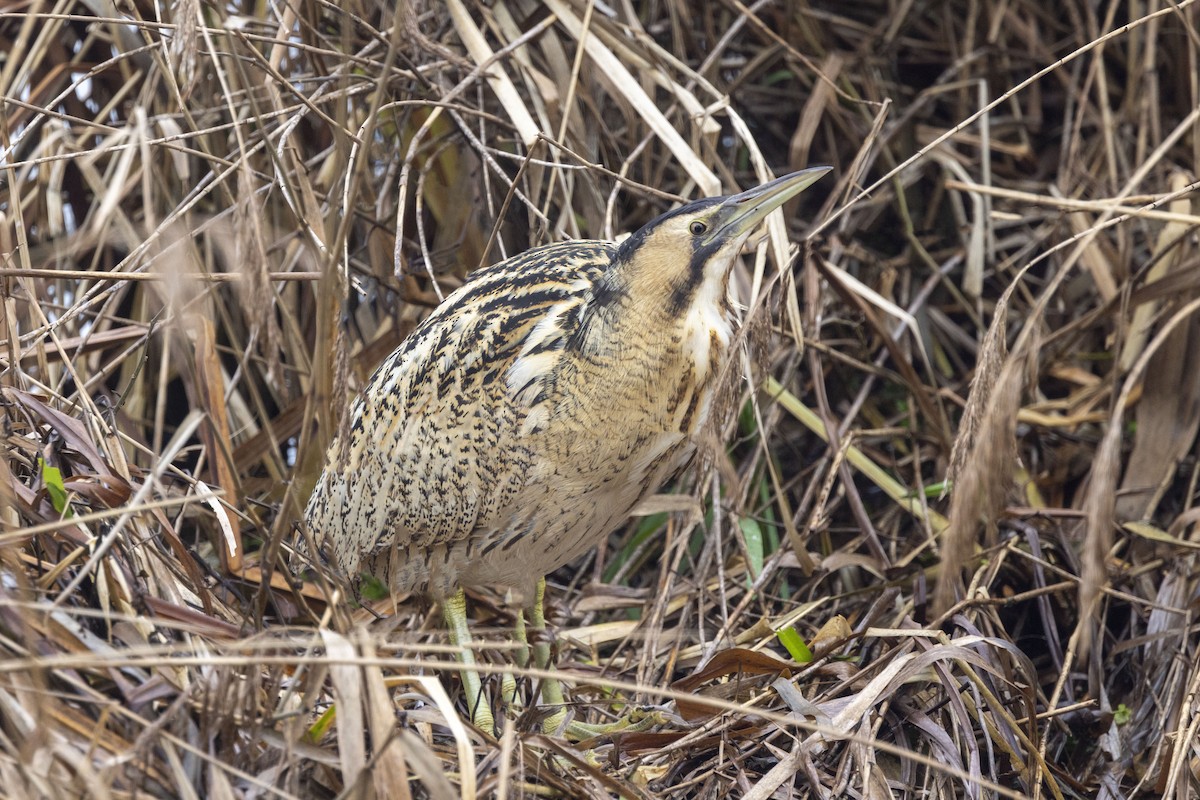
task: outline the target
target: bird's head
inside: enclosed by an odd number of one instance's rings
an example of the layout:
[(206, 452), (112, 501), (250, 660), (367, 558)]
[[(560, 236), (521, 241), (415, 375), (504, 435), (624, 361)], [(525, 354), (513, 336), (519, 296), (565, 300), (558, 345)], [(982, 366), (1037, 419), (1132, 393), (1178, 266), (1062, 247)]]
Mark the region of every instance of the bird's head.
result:
[(618, 251), (615, 263), (621, 265), (627, 292), (635, 296), (659, 295), (666, 292), (666, 312), (677, 315), (696, 301), (697, 293), (724, 291), (732, 263), (751, 234), (768, 214), (801, 192), (829, 171), (830, 167), (815, 167), (790, 174), (735, 195), (702, 199), (682, 206), (658, 217), (627, 238)]

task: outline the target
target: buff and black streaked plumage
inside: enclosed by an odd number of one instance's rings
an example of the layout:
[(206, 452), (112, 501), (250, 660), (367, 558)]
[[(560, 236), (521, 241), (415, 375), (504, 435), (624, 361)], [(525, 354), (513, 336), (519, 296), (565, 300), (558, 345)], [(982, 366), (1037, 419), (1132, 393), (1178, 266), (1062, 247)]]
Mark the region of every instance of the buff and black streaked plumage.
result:
[(346, 574), (373, 573), (399, 591), (420, 591), (444, 602), (456, 640), (466, 634), (460, 587), (498, 584), (530, 596), (543, 575), (583, 554), (626, 520), (633, 507), (692, 459), (700, 431), (709, 423), (716, 381), (729, 349), (735, 318), (728, 291), (732, 266), (745, 241), (766, 215), (822, 176), (829, 168), (812, 168), (736, 195), (692, 202), (654, 219), (619, 245), (598, 241), (572, 241), (535, 248), (475, 273), (466, 284), (448, 297), (379, 367), (351, 408), (348, 438), (333, 444), (304, 516), (311, 533)]

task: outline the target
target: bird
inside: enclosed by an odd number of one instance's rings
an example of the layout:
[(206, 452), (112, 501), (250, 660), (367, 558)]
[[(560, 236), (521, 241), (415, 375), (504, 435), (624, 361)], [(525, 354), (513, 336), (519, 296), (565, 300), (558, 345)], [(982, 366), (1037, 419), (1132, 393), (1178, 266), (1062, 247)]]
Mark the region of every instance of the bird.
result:
[[(767, 216), (831, 170), (813, 166), (737, 194), (700, 199), (665, 212), (621, 241), (573, 240), (539, 246), (472, 273), (463, 285), (444, 299), (378, 367), (349, 408), (344, 434), (334, 439), (303, 515), (310, 537), (345, 576), (373, 575), (396, 592), (419, 592), (441, 604), (452, 642), (458, 646), (468, 710), (475, 726), (491, 732), (495, 721), (475, 669), (463, 587), (498, 586), (532, 599), (533, 627), (544, 627), (544, 576), (588, 552), (626, 521), (637, 504), (690, 464), (713, 417), (718, 380), (730, 352), (737, 316), (730, 291), (731, 270), (747, 240)], [(542, 701), (561, 705), (561, 690), (544, 681)], [(534, 645), (538, 667), (549, 668), (549, 646)], [(546, 732), (560, 731), (565, 709), (545, 721)]]

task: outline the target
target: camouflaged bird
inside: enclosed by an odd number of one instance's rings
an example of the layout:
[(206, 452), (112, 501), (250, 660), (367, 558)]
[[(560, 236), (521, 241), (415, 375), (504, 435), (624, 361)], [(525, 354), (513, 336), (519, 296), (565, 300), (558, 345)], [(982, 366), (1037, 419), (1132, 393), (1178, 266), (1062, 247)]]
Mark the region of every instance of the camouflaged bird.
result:
[[(792, 197), (828, 170), (815, 167), (739, 195), (698, 200), (657, 217), (619, 245), (600, 241), (570, 241), (536, 248), (474, 273), (468, 282), (445, 299), (378, 368), (350, 409), (348, 442), (334, 442), (304, 515), (316, 540), (325, 542), (336, 564), (351, 577), (366, 567), (397, 589), (446, 597), (462, 585), (498, 584), (528, 594), (539, 577), (583, 554), (626, 519), (631, 509), (689, 461), (696, 448), (696, 435), (709, 420), (716, 378), (727, 355), (734, 322), (728, 291), (732, 261), (757, 222), (783, 201), (764, 189), (781, 187)], [(725, 236), (722, 221), (765, 203), (771, 207)]]
[[(630, 275), (620, 266), (638, 239), (630, 236), (623, 249), (600, 241), (573, 241), (536, 248), (520, 256), (520, 270), (508, 261), (481, 270), (442, 303), (376, 371), (350, 410), (348, 446), (342, 459), (336, 443), (305, 513), (314, 535), (325, 538), (334, 562), (352, 576), (365, 565), (400, 591), (421, 591), (443, 598), (462, 585), (501, 585), (529, 594), (537, 578), (581, 555), (622, 522), (634, 506), (686, 463), (694, 450), (693, 435), (708, 420), (714, 380), (732, 333), (731, 311), (715, 301), (695, 310), (685, 326), (666, 325), (690, 296), (664, 297), (659, 274)], [(723, 300), (727, 288), (721, 283), (711, 299)]]
[(378, 368), (350, 409), (347, 438), (333, 444), (304, 515), (310, 531), (347, 575), (371, 572), (398, 591), (421, 591), (442, 601), (456, 641), (467, 637), (462, 585), (509, 586), (528, 597), (541, 577), (586, 552), (627, 519), (631, 510), (693, 458), (699, 436), (712, 417), (716, 384), (729, 351), (735, 318), (728, 288), (732, 266), (749, 235), (766, 216), (829, 170), (813, 167), (736, 195), (695, 201), (655, 218), (619, 245), (600, 241), (570, 241), (536, 248), (479, 271), (432, 312)]

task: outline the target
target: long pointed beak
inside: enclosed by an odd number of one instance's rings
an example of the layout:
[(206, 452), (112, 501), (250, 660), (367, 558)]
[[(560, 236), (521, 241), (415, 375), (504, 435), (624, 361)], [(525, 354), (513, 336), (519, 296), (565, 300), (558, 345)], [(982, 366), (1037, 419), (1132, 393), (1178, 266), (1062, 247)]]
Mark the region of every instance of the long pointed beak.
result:
[(822, 166), (798, 171), (738, 194), (727, 197), (721, 204), (718, 216), (720, 223), (709, 234), (708, 241), (712, 243), (733, 241), (749, 235), (767, 215), (800, 193), (830, 171), (832, 167)]

